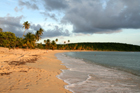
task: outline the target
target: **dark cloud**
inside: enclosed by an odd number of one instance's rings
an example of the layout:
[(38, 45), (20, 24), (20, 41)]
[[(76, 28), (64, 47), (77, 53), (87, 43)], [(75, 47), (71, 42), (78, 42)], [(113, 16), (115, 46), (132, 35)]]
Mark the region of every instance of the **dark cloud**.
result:
[(46, 21), (48, 19), (46, 18), (51, 18), (56, 21), (59, 22), (58, 20), (60, 20), (57, 14), (58, 13), (59, 13), (65, 16), (61, 19), (61, 23), (65, 24), (68, 23), (69, 23), (73, 25), (73, 32), (78, 33), (111, 33), (118, 32), (122, 29), (133, 28), (131, 29), (136, 29), (140, 28), (140, 0), (135, 0), (135, 2), (132, 0), (41, 0), (38, 5), (37, 2), (37, 0), (31, 0), (31, 2), (30, 2), (19, 0), (19, 5), (28, 7), (29, 8), (34, 9), (38, 9), (39, 4), (42, 4), (43, 2), (44, 6), (43, 7), (45, 8), (47, 12), (40, 12), (45, 18)]
[[(4, 32), (5, 31), (9, 31), (15, 33), (16, 36), (21, 37), (22, 37), (24, 31), (23, 24), (21, 22), (21, 18), (22, 20), (23, 16), (15, 17), (10, 17), (9, 15), (5, 17), (0, 17), (0, 28), (2, 28)], [(43, 38), (45, 37), (49, 37), (62, 36), (69, 36), (70, 34), (68, 30), (64, 30), (64, 29), (57, 26), (53, 27), (55, 28), (45, 31), (44, 29)], [(26, 31), (25, 35), (27, 32), (31, 32), (34, 33), (41, 28), (43, 27), (39, 24), (35, 24), (37, 25), (31, 23), (30, 25), (30, 29)]]
[(135, 2), (131, 0), (103, 0), (106, 1), (104, 4), (100, 1), (102, 0), (70, 0), (69, 5), (69, 6), (65, 12), (65, 16), (63, 18), (62, 23), (71, 23), (73, 26), (73, 31), (76, 33), (109, 33), (116, 32), (121, 29), (126, 28), (131, 28), (135, 29), (140, 28), (140, 0), (136, 0)]
[[(44, 19), (51, 18), (59, 22), (58, 19), (60, 20), (61, 17), (62, 17), (61, 22), (62, 24), (66, 24), (69, 23), (73, 25), (73, 32), (76, 33), (82, 33), (86, 34), (91, 33), (110, 33), (119, 32), (122, 30), (120, 29), (125, 29), (129, 28), (136, 29), (140, 28), (140, 0), (135, 0), (135, 2), (132, 0), (43, 0), (39, 2), (42, 3), (43, 3), (45, 8), (47, 12), (39, 12), (46, 18)], [(51, 29), (44, 32), (46, 34), (42, 36), (45, 37), (63, 36), (67, 36), (70, 35), (69, 31), (62, 28), (60, 28), (57, 26), (53, 28), (55, 29)], [(38, 7), (37, 0), (31, 0), (32, 2), (25, 1), (21, 0), (19, 0), (19, 5), (21, 6), (25, 6), (28, 8), (35, 9), (33, 10), (39, 9)], [(16, 30), (20, 25), (20, 20), (19, 23), (11, 22), (11, 23), (6, 19), (9, 24), (8, 26), (4, 26), (5, 28), (11, 25), (12, 24), (10, 23), (15, 24), (15, 28), (10, 27), (16, 31), (18, 30)], [(32, 24), (31, 27), (31, 29), (36, 31), (37, 30), (42, 26), (38, 24), (39, 25)], [(61, 16), (57, 17), (59, 15), (56, 13), (62, 13), (62, 16)], [(15, 11), (19, 11), (19, 9), (15, 7)], [(4, 23), (4, 21), (5, 23), (4, 18), (0, 23)], [(19, 20), (21, 19), (15, 18)]]
[(65, 30), (62, 28), (57, 27), (59, 26), (55, 26), (54, 29), (52, 29), (45, 31), (44, 32), (42, 37), (45, 38), (46, 37), (50, 37), (63, 36), (69, 36), (70, 34), (68, 30), (67, 29)]
[(56, 21), (58, 21), (55, 14), (49, 14), (48, 12), (48, 16)]
[(21, 6), (27, 6), (25, 7), (30, 8), (34, 10), (38, 10), (39, 9), (37, 5), (32, 3), (31, 2), (36, 2), (36, 0), (30, 0), (32, 1), (30, 2), (27, 1), (24, 2), (21, 0), (18, 1), (20, 7)]
[(48, 10), (62, 10), (68, 7), (67, 1), (65, 0), (43, 0), (44, 4), (44, 7)]
[(9, 31), (15, 33), (15, 35), (21, 37), (23, 34), (22, 30), (23, 32), (22, 24), (20, 24), (20, 20), (24, 17), (22, 16), (16, 17), (12, 17), (6, 16), (8, 17), (0, 17), (0, 26), (3, 30), (4, 31)]
[(30, 28), (33, 30), (37, 31), (38, 30), (43, 27), (39, 24), (35, 25), (36, 24), (31, 24)]
[[(15, 17), (10, 17), (9, 15), (5, 17), (0, 17), (0, 28), (2, 28), (4, 32), (5, 31), (9, 31), (15, 33), (16, 36), (21, 37), (22, 37), (23, 33), (25, 29), (23, 28), (23, 24), (21, 22), (21, 18), (22, 20), (23, 16)], [(25, 34), (28, 32), (32, 32), (33, 33), (41, 28), (41, 25), (37, 24), (38, 25), (32, 24), (30, 24), (30, 28), (32, 29), (27, 30)]]

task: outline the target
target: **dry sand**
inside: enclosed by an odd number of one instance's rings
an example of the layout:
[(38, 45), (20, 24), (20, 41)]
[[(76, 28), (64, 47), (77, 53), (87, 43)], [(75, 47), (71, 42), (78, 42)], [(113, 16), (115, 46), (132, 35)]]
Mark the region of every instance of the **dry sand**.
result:
[(0, 47), (0, 93), (71, 93), (71, 92), (65, 89), (64, 86), (66, 83), (56, 77), (58, 75), (62, 72), (61, 71), (60, 69), (66, 69), (66, 67), (62, 65), (61, 61), (57, 60), (57, 58), (53, 55), (56, 53), (63, 52), (67, 52), (69, 51), (61, 50), (53, 50), (55, 51), (49, 50), (42, 50), (38, 49), (30, 50), (31, 49), (25, 50), (21, 49), (9, 50), (8, 48), (4, 48)]

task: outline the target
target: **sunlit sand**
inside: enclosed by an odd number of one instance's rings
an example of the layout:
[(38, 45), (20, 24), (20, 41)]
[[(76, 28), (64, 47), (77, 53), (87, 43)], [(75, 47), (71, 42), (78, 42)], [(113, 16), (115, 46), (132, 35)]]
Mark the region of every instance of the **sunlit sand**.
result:
[(0, 92), (3, 93), (71, 93), (71, 92), (65, 89), (64, 86), (66, 83), (56, 77), (58, 75), (62, 72), (61, 71), (60, 69), (66, 69), (66, 67), (62, 65), (61, 61), (57, 60), (57, 58), (53, 55), (56, 53), (63, 52), (67, 52), (64, 50), (53, 50), (55, 51), (49, 50), (44, 50), (36, 49), (32, 50), (28, 49), (29, 50), (19, 49), (14, 49), (9, 50), (8, 48), (4, 48), (0, 47)]

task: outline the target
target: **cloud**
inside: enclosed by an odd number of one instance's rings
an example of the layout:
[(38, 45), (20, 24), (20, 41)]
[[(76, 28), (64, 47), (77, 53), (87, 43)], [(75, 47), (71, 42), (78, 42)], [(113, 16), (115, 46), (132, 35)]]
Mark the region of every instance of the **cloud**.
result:
[(20, 22), (23, 17), (24, 16), (13, 17), (7, 16), (5, 17), (0, 17), (0, 26), (3, 30), (4, 31), (9, 31), (15, 33), (15, 35), (21, 37), (23, 34), (22, 30), (23, 32), (22, 24), (20, 24)]
[[(2, 28), (4, 32), (5, 31), (9, 31), (15, 33), (16, 36), (21, 37), (22, 37), (24, 31), (23, 24), (22, 25), (21, 21), (23, 18), (23, 16), (13, 17), (12, 17), (8, 15), (9, 16), (4, 17), (0, 17), (0, 28)], [(43, 38), (45, 37), (49, 37), (64, 36), (69, 36), (70, 34), (68, 30), (66, 29), (61, 28), (57, 26), (53, 26), (55, 27), (53, 29), (45, 30), (44, 29)], [(31, 32), (34, 33), (41, 28), (43, 27), (39, 24), (34, 25), (36, 24), (30, 24), (30, 29), (26, 31), (25, 35), (27, 32)]]
[(67, 3), (68, 5), (67, 0), (43, 0), (44, 4), (44, 7), (48, 10), (62, 10), (68, 7)]
[[(0, 28), (2, 28), (4, 32), (5, 31), (9, 31), (15, 33), (16, 36), (21, 37), (22, 37), (24, 31), (23, 24), (24, 23), (21, 23), (22, 18), (23, 20), (23, 16), (13, 17), (12, 17), (9, 15), (5, 17), (0, 17)], [(26, 31), (25, 35), (27, 32), (32, 32), (33, 33), (41, 28), (41, 25), (40, 24), (34, 25), (36, 24), (30, 24), (30, 29)]]
[(62, 28), (58, 28), (60, 27), (56, 26), (52, 29), (50, 29), (46, 31), (45, 30), (42, 37), (45, 38), (46, 37), (50, 37), (63, 36), (69, 36), (70, 35), (69, 30), (65, 29), (65, 30)]
[(57, 19), (55, 14), (54, 13), (50, 14), (52, 13), (41, 12), (39, 13), (45, 16), (45, 22), (47, 20), (47, 16), (48, 17), (56, 21), (58, 21), (58, 19)]
[[(29, 2), (28, 1), (24, 2), (21, 0), (18, 1), (20, 7), (21, 6), (26, 6), (26, 7), (34, 10), (38, 10), (39, 9), (37, 5), (35, 4), (33, 4)], [(36, 0), (32, 0), (31, 2), (36, 2)]]
[[(36, 0), (26, 1), (20, 0), (18, 1), (19, 5), (18, 7), (14, 8), (16, 12), (22, 11), (22, 9), (18, 8), (19, 7), (26, 6), (26, 7), (31, 9), (36, 10), (43, 15), (45, 19), (49, 19), (50, 18), (54, 20), (60, 25), (59, 23), (60, 21), (58, 20), (61, 20), (61, 24), (64, 26), (63, 24), (71, 24), (73, 27), (73, 32), (76, 33), (88, 34), (99, 33), (106, 33), (108, 34), (113, 33), (117, 33), (121, 31), (123, 30), (121, 29), (128, 29), (126, 28), (136, 29), (140, 28), (140, 8), (139, 3), (140, 5), (140, 0), (136, 0), (135, 2), (131, 0), (82, 0), (40, 0), (38, 5), (38, 1)], [(22, 16), (17, 16), (19, 17), (0, 17), (0, 25), (5, 31), (7, 30), (15, 32), (16, 31), (20, 31), (15, 33), (21, 36), (21, 31), (23, 30), (21, 22)], [(69, 30), (65, 30), (64, 28), (56, 26), (53, 29), (45, 30), (43, 37), (65, 36), (69, 36), (70, 35)], [(42, 27), (40, 24), (36, 25), (35, 24), (31, 24), (31, 30), (35, 31)], [(42, 8), (43, 12), (40, 12), (39, 7)], [(49, 25), (49, 27), (54, 27), (50, 25)], [(42, 4), (42, 6), (39, 5)]]
[(92, 36), (89, 34), (85, 34), (81, 33), (77, 33), (73, 36)]
[(17, 7), (16, 7), (13, 9), (17, 12), (21, 11), (20, 12), (24, 9), (22, 8), (19, 9), (18, 7)]
[(99, 0), (72, 0), (68, 3), (69, 5), (69, 6), (65, 12), (65, 16), (63, 18), (61, 22), (64, 23), (71, 23), (73, 26), (73, 32), (78, 33), (110, 33), (117, 32), (122, 29), (125, 28), (125, 29), (130, 28), (131, 28), (135, 29), (140, 28), (140, 8), (139, 3), (140, 5), (140, 0), (135, 1), (135, 2), (131, 0), (104, 0), (104, 3)]
[[(132, 0), (88, 0), (40, 0), (39, 4), (37, 0), (31, 0), (31, 2), (27, 1), (19, 0), (19, 5), (21, 6), (25, 6), (34, 10), (39, 10), (39, 6), (41, 3), (43, 12), (38, 11), (43, 15), (45, 20), (47, 20), (49, 17), (57, 22), (59, 22), (60, 19), (62, 24), (68, 24), (66, 23), (73, 25), (73, 32), (76, 33), (92, 34), (93, 33), (115, 33), (121, 31), (122, 29), (126, 29), (130, 28), (132, 29), (136, 29), (140, 28), (140, 8), (139, 3), (140, 5), (140, 0), (136, 0), (135, 2)], [(15, 11), (18, 11), (18, 9), (15, 9)], [(60, 15), (56, 13), (60, 13), (61, 17)]]
[(41, 28), (43, 27), (39, 24), (35, 25), (36, 24), (31, 24), (30, 28), (36, 31), (40, 29)]
[(51, 24), (48, 24), (48, 26), (51, 26)]

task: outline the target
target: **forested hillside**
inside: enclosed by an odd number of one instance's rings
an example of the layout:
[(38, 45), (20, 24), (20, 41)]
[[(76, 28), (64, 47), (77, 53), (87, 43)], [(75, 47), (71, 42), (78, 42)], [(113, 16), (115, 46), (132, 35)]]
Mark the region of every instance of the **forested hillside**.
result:
[(140, 51), (140, 46), (127, 44), (119, 43), (70, 43), (72, 44), (67, 44), (59, 45), (61, 44), (57, 45), (58, 50), (59, 49), (63, 49), (74, 50), (94, 50), (109, 51)]

